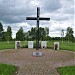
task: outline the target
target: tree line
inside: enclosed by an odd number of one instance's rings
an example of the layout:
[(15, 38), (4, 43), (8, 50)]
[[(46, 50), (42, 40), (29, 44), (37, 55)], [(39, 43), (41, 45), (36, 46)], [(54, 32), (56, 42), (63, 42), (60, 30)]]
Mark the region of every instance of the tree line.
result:
[[(26, 32), (25, 33), (22, 27), (19, 27), (21, 28), (17, 31), (15, 39), (12, 38), (12, 29), (9, 25), (7, 28), (7, 31), (4, 31), (2, 23), (0, 23), (0, 41), (10, 41), (15, 40), (13, 41), (17, 40), (22, 41), (28, 40), (27, 41), (31, 40), (34, 41), (36, 40), (36, 36), (37, 28), (35, 27), (34, 29), (32, 26), (31, 30), (30, 30)], [(67, 42), (71, 41), (74, 42), (75, 40), (75, 38), (73, 34), (74, 32), (72, 28), (70, 27), (67, 28), (66, 36), (64, 38), (64, 31), (62, 28), (61, 33), (61, 37), (50, 37), (49, 34), (49, 28), (47, 27), (44, 28), (40, 27), (39, 30), (39, 40), (43, 41), (44, 40), (48, 41), (55, 40), (62, 40), (62, 42), (65, 41), (69, 41)]]
[[(21, 27), (16, 34), (16, 40), (23, 40), (21, 41), (26, 40), (36, 40), (36, 32), (37, 28), (35, 27), (34, 29), (32, 26), (31, 30), (27, 31), (29, 32), (24, 32), (23, 28)], [(39, 30), (39, 40), (46, 40), (46, 38), (50, 37), (48, 36), (49, 32), (49, 28), (45, 27), (47, 28), (44, 28), (40, 27)]]

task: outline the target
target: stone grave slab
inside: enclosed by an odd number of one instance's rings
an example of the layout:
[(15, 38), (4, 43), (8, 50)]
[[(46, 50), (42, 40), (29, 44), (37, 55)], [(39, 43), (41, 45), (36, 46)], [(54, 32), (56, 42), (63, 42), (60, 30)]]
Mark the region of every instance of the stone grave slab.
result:
[(21, 48), (20, 47), (20, 43), (22, 42), (18, 41), (15, 41), (15, 49)]
[(41, 48), (47, 48), (47, 41), (41, 41)]
[(33, 41), (28, 41), (28, 48), (33, 48)]
[(54, 48), (55, 50), (59, 50), (59, 42), (54, 42)]
[(43, 53), (41, 52), (33, 52), (32, 55), (36, 57), (42, 57), (43, 55)]

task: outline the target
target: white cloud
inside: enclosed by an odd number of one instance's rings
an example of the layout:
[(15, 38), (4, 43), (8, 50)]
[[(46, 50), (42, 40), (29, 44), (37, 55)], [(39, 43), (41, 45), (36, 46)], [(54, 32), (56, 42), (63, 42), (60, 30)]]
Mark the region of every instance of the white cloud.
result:
[(40, 4), (40, 2), (36, 0), (31, 0), (30, 3), (31, 6), (32, 4), (32, 7), (38, 7)]
[[(40, 13), (41, 11), (40, 16), (43, 17), (50, 17), (50, 21), (40, 21), (40, 26), (43, 27), (49, 27), (50, 31), (50, 34), (48, 35), (53, 36), (60, 36), (60, 30), (63, 29), (66, 31), (67, 27), (72, 27), (74, 31), (75, 32), (74, 13), (74, 1), (72, 0), (22, 0), (24, 1), (20, 0), (0, 0), (0, 20), (3, 24), (5, 31), (8, 25), (12, 27), (13, 33), (13, 35), (14, 37), (17, 31), (20, 27), (23, 27), (24, 31), (28, 31), (31, 27), (35, 27), (36, 25), (36, 21), (27, 21), (26, 18), (28, 16), (36, 16), (36, 7), (39, 6), (40, 8)], [(75, 33), (73, 34), (75, 35)]]

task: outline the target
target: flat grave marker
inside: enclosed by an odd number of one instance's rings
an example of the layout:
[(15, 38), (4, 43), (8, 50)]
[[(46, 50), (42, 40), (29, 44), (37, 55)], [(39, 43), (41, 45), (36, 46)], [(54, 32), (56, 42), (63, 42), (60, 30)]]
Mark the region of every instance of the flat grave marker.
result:
[(33, 52), (32, 55), (36, 57), (42, 57), (43, 55), (43, 53), (41, 52)]

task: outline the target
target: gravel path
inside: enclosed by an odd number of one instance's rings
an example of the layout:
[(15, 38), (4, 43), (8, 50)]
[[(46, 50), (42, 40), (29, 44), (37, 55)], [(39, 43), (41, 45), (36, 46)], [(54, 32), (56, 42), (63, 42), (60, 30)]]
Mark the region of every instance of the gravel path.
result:
[(15, 75), (59, 75), (56, 69), (55, 68), (63, 66), (75, 65), (75, 52), (69, 51), (61, 51), (63, 50), (59, 51), (47, 49), (40, 49), (39, 51), (43, 53), (45, 55), (42, 57), (34, 57), (33, 58), (32, 53), (37, 51), (34, 49), (19, 49), (17, 50), (4, 50), (0, 51), (0, 62), (3, 63), (11, 64), (15, 65), (19, 67), (18, 73)]

